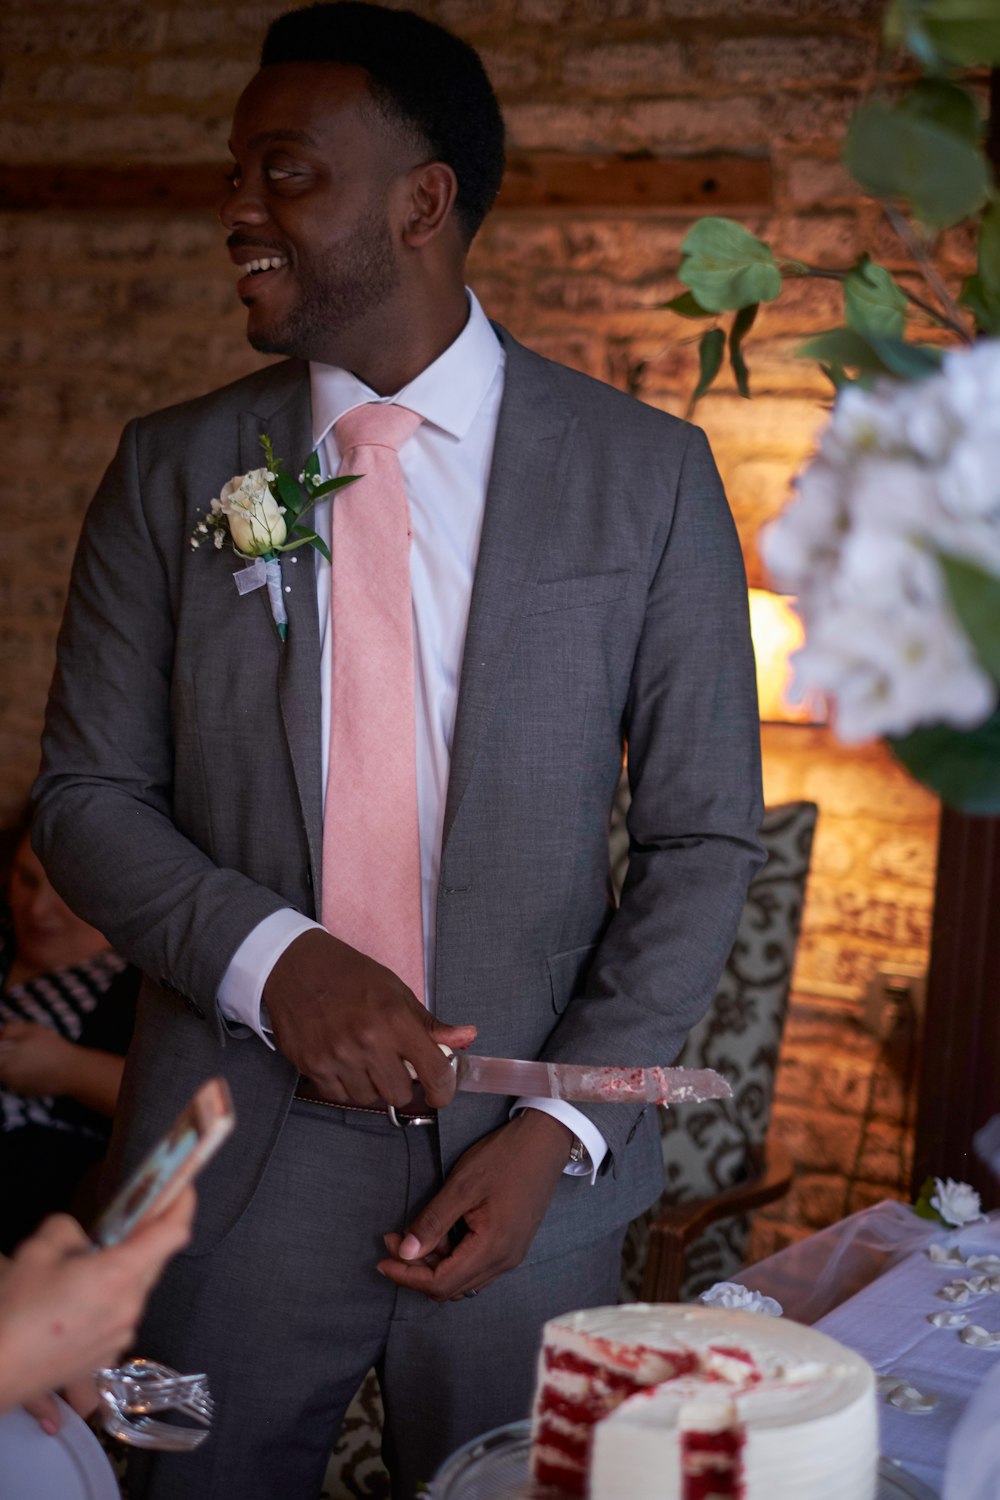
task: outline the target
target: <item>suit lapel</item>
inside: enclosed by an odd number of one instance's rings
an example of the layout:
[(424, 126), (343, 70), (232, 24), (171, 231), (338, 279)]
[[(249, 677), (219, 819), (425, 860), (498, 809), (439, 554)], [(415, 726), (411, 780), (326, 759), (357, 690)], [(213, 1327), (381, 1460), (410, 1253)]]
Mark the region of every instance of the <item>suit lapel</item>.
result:
[(494, 449), (462, 665), (443, 831), (445, 843), (464, 795), (543, 559), (550, 525), (558, 505), (565, 466), (567, 444), (575, 419), (553, 390), (544, 363), (499, 329), (506, 352), (505, 382)]
[[(308, 545), (282, 557), (283, 584), (289, 589), (284, 595), (288, 619), (287, 640), (281, 644), (273, 623), (266, 589), (259, 589), (259, 607), (266, 609), (279, 659), (278, 678), (279, 707), (308, 839), (315, 906), (319, 911), (322, 841), (320, 650), (316, 593), (315, 552)], [(266, 432), (289, 473), (297, 475), (312, 447), (310, 387), (306, 365), (285, 367), (293, 381), (290, 393), (286, 385), (273, 405), (242, 413), (240, 421), (240, 454), (244, 472), (264, 463), (259, 437)]]

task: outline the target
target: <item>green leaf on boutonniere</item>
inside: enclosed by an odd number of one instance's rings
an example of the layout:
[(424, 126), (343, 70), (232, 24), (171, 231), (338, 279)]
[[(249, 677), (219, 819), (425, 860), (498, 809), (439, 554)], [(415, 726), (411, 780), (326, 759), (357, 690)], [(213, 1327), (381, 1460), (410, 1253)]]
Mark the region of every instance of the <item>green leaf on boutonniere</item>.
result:
[(363, 476), (357, 475), (347, 475), (336, 477), (322, 482), (313, 487), (312, 492), (314, 499), (320, 499), (333, 491), (353, 482)]
[(275, 477), (274, 482), (280, 501), (293, 521), (304, 507), (304, 501), (300, 487), (297, 482), (286, 473), (281, 466), (273, 470)]
[(294, 546), (285, 548), (286, 552), (291, 552), (295, 548), (308, 545), (317, 551), (321, 557), (331, 562), (330, 549), (320, 535), (313, 531), (308, 531), (303, 535), (296, 535)]
[(781, 292), (782, 276), (770, 247), (736, 222), (725, 218), (709, 217), (697, 221), (683, 241), (679, 276), (701, 306), (713, 312), (739, 309), (758, 302), (774, 300)]

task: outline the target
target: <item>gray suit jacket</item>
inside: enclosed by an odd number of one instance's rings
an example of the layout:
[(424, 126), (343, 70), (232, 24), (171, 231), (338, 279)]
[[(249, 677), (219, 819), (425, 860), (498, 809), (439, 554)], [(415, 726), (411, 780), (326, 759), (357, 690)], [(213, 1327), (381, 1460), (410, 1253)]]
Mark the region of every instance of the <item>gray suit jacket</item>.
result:
[[(464, 655), (445, 820), (437, 917), (436, 1008), (442, 1017), (479, 1026), (477, 1049), (489, 1054), (636, 1065), (671, 1061), (709, 1003), (736, 930), (748, 880), (760, 859), (759, 739), (743, 565), (735, 531), (703, 433), (588, 378), (535, 356), (500, 330), (507, 353), (506, 377)], [(261, 431), (295, 472), (311, 448), (308, 369), (294, 361), (259, 372), (209, 396), (130, 423), (88, 515), (76, 559), (47, 720), (37, 799), (36, 847), (58, 890), (148, 975), (126, 1074), (115, 1154), (121, 1172), (149, 1147), (204, 1076), (224, 1072), (235, 1094), (239, 1134), (204, 1176), (195, 1254), (221, 1238), (247, 1203), (290, 1103), (295, 1069), (254, 1038), (233, 1037), (219, 1020), (214, 997), (231, 956), (256, 923), (285, 905), (316, 914), (321, 867), (320, 682), (313, 554), (284, 561), (289, 638), (279, 643), (264, 591), (240, 599), (232, 583), (233, 554), (188, 546), (197, 513), (233, 474), (259, 465)], [(606, 1105), (590, 1110), (611, 1148), (595, 1188), (564, 1178), (531, 1254), (538, 1258), (622, 1224), (656, 1197), (663, 1182), (653, 1112)], [(507, 1117), (508, 1099), (461, 1094), (439, 1120), (443, 1167)], [(629, 743), (631, 864), (620, 910), (609, 899), (607, 825), (624, 739)]]

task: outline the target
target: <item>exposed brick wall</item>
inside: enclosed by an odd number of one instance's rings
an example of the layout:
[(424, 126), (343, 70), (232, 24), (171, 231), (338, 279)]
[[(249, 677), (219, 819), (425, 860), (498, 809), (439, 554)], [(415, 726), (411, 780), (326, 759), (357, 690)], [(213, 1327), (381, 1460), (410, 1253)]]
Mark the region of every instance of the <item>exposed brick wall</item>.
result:
[[(127, 418), (213, 387), (254, 367), (217, 224), (203, 214), (49, 212), (0, 216), (0, 405), (4, 459), (4, 544), (0, 561), (0, 819), (10, 815), (28, 787), (70, 557), (84, 506)], [(498, 85), (516, 149), (597, 153), (735, 150), (771, 154), (774, 206), (741, 217), (786, 252), (821, 265), (840, 263), (873, 244), (897, 266), (903, 259), (870, 204), (857, 200), (837, 160), (839, 137), (876, 64), (879, 2), (865, 0), (413, 0), (416, 9), (455, 28), (479, 45)], [(868, 973), (883, 962), (925, 963), (932, 894), (937, 807), (876, 748), (847, 754), (823, 731), (777, 728), (764, 733), (768, 799), (814, 796), (822, 812), (775, 1118), (801, 1168), (796, 1192), (757, 1233), (762, 1248), (900, 1185), (900, 1060), (888, 1060), (853, 1188), (848, 1192), (876, 1044), (859, 1026), (860, 998)], [(0, 162), (222, 162), (233, 97), (252, 72), (263, 27), (280, 5), (230, 0), (6, 0), (0, 30), (6, 64), (0, 85)], [(691, 217), (649, 208), (633, 213), (506, 212), (491, 218), (473, 250), (472, 281), (489, 311), (532, 347), (680, 413), (694, 379), (696, 329), (659, 308), (675, 291), (679, 247)], [(748, 405), (725, 378), (698, 410), (726, 479), (752, 579), (759, 580), (755, 533), (784, 500), (790, 474), (811, 449), (826, 393), (822, 378), (792, 354), (803, 333), (836, 321), (838, 303), (829, 283), (803, 282), (760, 318), (748, 347), (757, 398)], [(968, 243), (957, 233), (942, 245), (945, 269), (953, 275), (968, 265)]]

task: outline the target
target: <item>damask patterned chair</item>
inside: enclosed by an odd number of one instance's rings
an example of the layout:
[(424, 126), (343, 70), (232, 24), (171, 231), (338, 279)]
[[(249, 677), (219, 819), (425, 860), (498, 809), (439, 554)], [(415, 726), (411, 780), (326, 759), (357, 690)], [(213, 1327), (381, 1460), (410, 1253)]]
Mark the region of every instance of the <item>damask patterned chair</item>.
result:
[[(815, 803), (796, 802), (767, 809), (760, 831), (768, 859), (752, 881), (734, 945), (709, 1012), (691, 1034), (677, 1062), (683, 1066), (716, 1068), (732, 1083), (733, 1099), (660, 1111), (665, 1187), (662, 1199), (628, 1228), (623, 1258), (622, 1300), (689, 1301), (716, 1281), (728, 1279), (744, 1265), (749, 1234), (748, 1212), (785, 1195), (792, 1181), (792, 1164), (783, 1147), (767, 1141), (777, 1064), (786, 1013), (817, 812)], [(612, 824), (612, 867), (617, 889), (627, 866), (626, 791), (621, 787)]]

